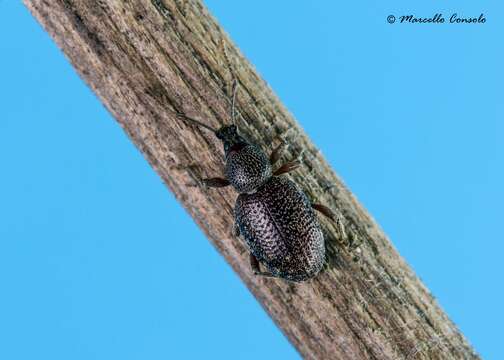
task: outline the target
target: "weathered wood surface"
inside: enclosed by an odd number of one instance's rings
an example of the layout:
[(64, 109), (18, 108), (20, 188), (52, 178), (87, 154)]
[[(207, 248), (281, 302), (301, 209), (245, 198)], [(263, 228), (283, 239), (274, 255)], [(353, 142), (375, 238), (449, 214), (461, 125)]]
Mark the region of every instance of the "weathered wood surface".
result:
[[(199, 1), (168, 0), (89, 1), (81, 0), (23, 0), (29, 9), (64, 52), (83, 79), (88, 83), (171, 190), (297, 349), (306, 358), (329, 359), (472, 359), (478, 357), (459, 331), (439, 307), (433, 297), (400, 256), (374, 221), (347, 189), (289, 113)], [(327, 233), (328, 265), (325, 271), (314, 280), (301, 284), (254, 277), (250, 271), (247, 250), (242, 240), (231, 236), (233, 204), (237, 194), (231, 189), (206, 189), (198, 185), (198, 178), (222, 175), (223, 162), (221, 145), (210, 132), (183, 123), (174, 116), (177, 110), (202, 120), (215, 127), (229, 122), (229, 92), (233, 77), (238, 80), (237, 109), (242, 118), (238, 123), (244, 134), (269, 152), (282, 136), (293, 144), (283, 159), (290, 159), (304, 149), (304, 166), (290, 176), (304, 188), (311, 197), (342, 213), (347, 234), (356, 233), (356, 237), (342, 237), (335, 225), (321, 218)]]

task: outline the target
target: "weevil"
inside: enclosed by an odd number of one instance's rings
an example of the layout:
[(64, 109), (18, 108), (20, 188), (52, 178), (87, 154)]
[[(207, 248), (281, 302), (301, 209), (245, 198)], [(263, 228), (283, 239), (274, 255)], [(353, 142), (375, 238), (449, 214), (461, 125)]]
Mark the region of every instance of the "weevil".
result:
[[(314, 210), (318, 211), (334, 221), (334, 215), (330, 209), (320, 204), (311, 203), (305, 193), (292, 181), (282, 175), (296, 169), (300, 164), (299, 160), (289, 161), (273, 172), (273, 167), (280, 158), (284, 143), (274, 149), (269, 158), (259, 146), (249, 142), (239, 134), (235, 121), (235, 113), (234, 109), (236, 90), (234, 86), (231, 112), (232, 124), (215, 129), (206, 124), (178, 112), (180, 118), (212, 131), (223, 144), (225, 156), (225, 178), (213, 178), (203, 179), (203, 183), (210, 187), (223, 187), (231, 185), (239, 193), (234, 209), (234, 234), (238, 236), (242, 235), (250, 251), (250, 265), (254, 274), (269, 277), (275, 277), (297, 282), (308, 280), (316, 276), (325, 265), (325, 245), (323, 232)], [(260, 265), (261, 264), (268, 270), (262, 271)]]

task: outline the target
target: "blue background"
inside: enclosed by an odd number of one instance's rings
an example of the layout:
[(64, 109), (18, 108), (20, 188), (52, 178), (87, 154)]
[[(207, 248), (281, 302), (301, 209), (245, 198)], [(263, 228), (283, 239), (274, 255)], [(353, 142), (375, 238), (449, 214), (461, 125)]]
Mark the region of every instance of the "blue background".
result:
[[(0, 1), (0, 165), (0, 359), (120, 359), (213, 358), (237, 359), (298, 358), (297, 354), (176, 201), (108, 113), (72, 69), (65, 58), (24, 7), (14, 1)], [(389, 1), (387, 5), (369, 2), (254, 1), (246, 2), (211, 0), (206, 5), (281, 98), (355, 194), (377, 220), (399, 250), (481, 354), (487, 359), (503, 359), (502, 334), (502, 256), (504, 248), (502, 225), (504, 137), (502, 92), (503, 88), (503, 7), (499, 1), (446, 1), (441, 9), (439, 2), (427, 1), (406, 8), (401, 1)], [(479, 16), (483, 11), (488, 22), (477, 25), (423, 25), (387, 24), (387, 14), (432, 16), (437, 12)], [(190, 252), (191, 264), (179, 254)]]

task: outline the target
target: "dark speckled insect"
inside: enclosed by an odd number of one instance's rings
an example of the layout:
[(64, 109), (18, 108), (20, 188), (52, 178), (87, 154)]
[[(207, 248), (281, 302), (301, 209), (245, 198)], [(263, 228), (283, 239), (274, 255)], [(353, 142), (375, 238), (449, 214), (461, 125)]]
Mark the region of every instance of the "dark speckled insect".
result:
[[(333, 220), (334, 216), (330, 209), (320, 204), (312, 204), (304, 193), (294, 182), (280, 175), (296, 169), (300, 164), (299, 160), (288, 162), (273, 172), (272, 168), (279, 158), (283, 148), (282, 144), (275, 149), (269, 158), (259, 147), (246, 141), (238, 132), (234, 122), (235, 87), (233, 92), (232, 111), (233, 125), (224, 126), (217, 130), (192, 118), (179, 113), (179, 117), (212, 131), (223, 142), (225, 155), (225, 178), (203, 179), (204, 183), (210, 187), (223, 187), (232, 185), (239, 193), (234, 210), (235, 223), (234, 228), (235, 236), (242, 234), (250, 250), (250, 264), (255, 275), (283, 278), (292, 281), (303, 281), (314, 277), (320, 272), (325, 262), (325, 246), (323, 233), (313, 209), (317, 210)], [(266, 267), (268, 271), (261, 271), (259, 262)]]

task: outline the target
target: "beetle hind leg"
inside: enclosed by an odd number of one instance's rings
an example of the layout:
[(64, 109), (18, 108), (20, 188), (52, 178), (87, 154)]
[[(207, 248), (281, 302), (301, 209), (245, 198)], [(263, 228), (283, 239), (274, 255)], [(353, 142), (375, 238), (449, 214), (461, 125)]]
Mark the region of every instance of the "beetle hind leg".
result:
[(336, 223), (339, 232), (342, 239), (346, 239), (347, 237), (344, 224), (343, 225), (343, 220), (341, 215), (337, 215), (329, 208), (321, 204), (316, 203), (312, 203), (312, 208), (316, 210), (325, 216), (333, 222)]
[(333, 211), (329, 208), (321, 204), (317, 203), (312, 203), (312, 208), (318, 211), (328, 218), (333, 221), (336, 221), (336, 216)]
[(276, 277), (276, 276), (269, 272), (265, 272), (261, 271), (259, 262), (255, 256), (251, 253), (250, 254), (250, 263), (253, 274), (256, 275), (267, 277)]

